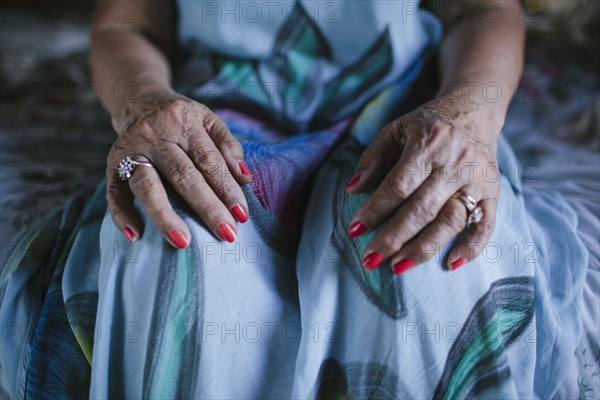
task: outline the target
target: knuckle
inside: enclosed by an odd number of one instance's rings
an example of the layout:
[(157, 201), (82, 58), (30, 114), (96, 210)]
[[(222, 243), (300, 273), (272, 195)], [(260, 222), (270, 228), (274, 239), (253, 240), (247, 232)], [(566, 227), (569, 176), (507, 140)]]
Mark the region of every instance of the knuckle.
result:
[(229, 134), (227, 134), (220, 143), (222, 147), (238, 153), (242, 151), (242, 147), (238, 140), (236, 138)]
[(209, 171), (213, 172), (213, 169), (217, 169), (220, 168), (222, 162), (220, 153), (215, 150), (202, 148), (200, 149), (196, 149), (192, 151), (192, 156), (197, 165), (204, 171)]
[(474, 150), (469, 146), (465, 146), (467, 147), (462, 148), (459, 153), (457, 158), (457, 162), (459, 163), (470, 162), (476, 159)]
[(233, 194), (233, 190), (227, 182), (223, 181), (218, 181), (211, 184), (211, 187), (218, 198), (223, 199), (227, 199), (232, 192)]
[(152, 124), (149, 120), (150, 116), (147, 116), (135, 121), (125, 129), (122, 136), (118, 139), (120, 143), (119, 142), (118, 149), (121, 150), (126, 150), (128, 143), (141, 141), (144, 142), (152, 142), (153, 137), (155, 136), (155, 132)]
[(176, 165), (171, 167), (167, 172), (168, 175), (169, 173), (170, 179), (179, 190), (187, 190), (197, 185), (199, 181), (199, 173), (193, 169), (185, 167), (181, 167)]
[(358, 161), (357, 166), (359, 170), (367, 170), (373, 161), (373, 160), (377, 159), (377, 150), (375, 144), (372, 144), (364, 150), (360, 156)]
[(187, 102), (179, 98), (169, 101), (165, 103), (161, 106), (161, 112), (165, 113), (170, 116), (176, 118), (180, 118), (181, 114), (187, 105)]
[(112, 194), (107, 191), (106, 196), (107, 203), (108, 209), (113, 218), (114, 222), (115, 218), (119, 216), (122, 212), (115, 201), (114, 200), (114, 194)]
[(464, 228), (466, 224), (466, 218), (465, 213), (461, 204), (453, 204), (456, 202), (451, 202), (445, 207), (443, 212), (438, 217), (440, 222), (446, 226), (454, 230), (459, 230)]
[(120, 189), (117, 183), (114, 179), (108, 179), (107, 181), (106, 194), (106, 198), (108, 202), (110, 202), (114, 200), (119, 194), (120, 193)]
[(476, 224), (477, 231), (481, 236), (486, 238), (490, 236), (491, 236), (492, 233), (494, 228), (494, 221), (488, 220), (483, 220)]
[(364, 205), (364, 209), (365, 213), (370, 219), (375, 220), (381, 218), (385, 213), (385, 208), (377, 198), (371, 197)]
[(197, 211), (204, 219), (213, 220), (219, 220), (219, 216), (221, 215), (221, 208), (219, 205), (212, 202), (206, 202), (199, 206)]
[(149, 135), (153, 130), (152, 124), (149, 122), (147, 118), (141, 118), (135, 125), (136, 130), (143, 136)]
[(421, 198), (415, 199), (413, 206), (413, 212), (416, 217), (421, 220), (429, 221), (433, 220), (436, 216), (436, 211), (433, 204), (428, 200)]
[(383, 233), (381, 235), (379, 239), (379, 243), (382, 249), (387, 249), (390, 251), (394, 251), (400, 248), (403, 242), (403, 238), (401, 234), (399, 229), (395, 228), (396, 229), (388, 229)]
[(388, 183), (385, 187), (386, 193), (390, 198), (395, 199), (404, 199), (408, 196), (407, 181), (402, 175), (397, 175), (390, 179)]
[(136, 174), (128, 181), (131, 189), (138, 197), (147, 197), (153, 194), (159, 189), (158, 185), (155, 181), (145, 174)]
[(431, 144), (437, 143), (442, 140), (446, 139), (448, 135), (448, 128), (446, 124), (440, 121), (435, 121), (429, 124), (428, 135), (428, 143)]
[(170, 210), (163, 208), (156, 208), (149, 211), (147, 211), (150, 218), (157, 226), (160, 226), (168, 223), (168, 221), (172, 220), (170, 212)]
[(205, 126), (207, 130), (211, 133), (211, 136), (217, 140), (222, 141), (226, 136), (226, 135), (230, 133), (228, 128), (224, 121), (215, 114), (211, 112), (206, 115), (205, 120)]

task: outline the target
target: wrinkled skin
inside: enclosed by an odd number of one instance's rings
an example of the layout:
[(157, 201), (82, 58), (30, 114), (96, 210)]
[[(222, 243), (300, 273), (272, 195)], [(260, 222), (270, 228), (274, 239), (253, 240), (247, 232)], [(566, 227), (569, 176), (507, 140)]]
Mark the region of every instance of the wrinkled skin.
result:
[[(236, 221), (230, 210), (236, 204), (248, 209), (240, 184), (248, 183), (252, 179), (240, 170), (239, 162), (243, 160), (243, 151), (240, 143), (231, 133), (223, 121), (205, 106), (181, 95), (173, 93), (151, 93), (135, 103), (128, 112), (128, 122), (110, 150), (107, 161), (107, 200), (114, 223), (120, 229), (127, 227), (133, 231), (136, 239), (141, 236), (143, 227), (139, 218), (132, 208), (132, 194), (138, 199), (156, 226), (170, 242), (176, 246), (169, 232), (175, 229), (183, 235), (185, 242), (189, 243), (191, 237), (187, 224), (173, 211), (158, 173), (163, 176), (191, 207), (212, 232), (218, 237), (222, 236), (217, 229), (220, 224), (226, 223), (235, 231)], [(136, 161), (150, 161), (155, 168), (138, 166), (127, 183), (118, 179), (115, 168), (119, 161), (133, 154)]]
[[(439, 50), (440, 93), (437, 98), (385, 127), (361, 157), (358, 168), (361, 177), (348, 189), (348, 195), (375, 189), (374, 193), (358, 211), (351, 222), (351, 237), (382, 226), (365, 251), (363, 265), (372, 270), (388, 258), (396, 273), (401, 273), (429, 258), (466, 227), (467, 213), (466, 206), (452, 195), (457, 192), (473, 197), (483, 211), (483, 221), (469, 226), (463, 241), (450, 251), (445, 264), (453, 269), (476, 257), (488, 241), (493, 229), (499, 185), (496, 157), (496, 140), (522, 71), (525, 33), (522, 9), (518, 0), (483, 0), (479, 2), (464, 0), (425, 1), (421, 4), (440, 19), (446, 29)], [(242, 147), (219, 118), (205, 106), (176, 93), (171, 86), (171, 55), (176, 46), (176, 9), (174, 1), (140, 2), (135, 22), (112, 18), (115, 7), (127, 7), (128, 2), (117, 0), (99, 2), (101, 12), (92, 25), (90, 61), (93, 79), (105, 93), (113, 93), (114, 88), (136, 88), (132, 103), (118, 100), (128, 96), (103, 96), (101, 102), (110, 115), (119, 136), (108, 156), (108, 204), (115, 224), (132, 242), (143, 236), (143, 227), (132, 207), (133, 197), (137, 198), (166, 239), (177, 248), (186, 248), (191, 238), (189, 229), (171, 208), (160, 177), (169, 182), (217, 237), (231, 241), (235, 239), (235, 223), (247, 220), (247, 203), (239, 186), (251, 181), (251, 173), (243, 167)], [(128, 182), (118, 180), (114, 167), (127, 156), (152, 162), (155, 168), (139, 166)], [(489, 84), (498, 89), (499, 97), (491, 101), (480, 89)], [(365, 225), (359, 230), (353, 229), (358, 222)], [(497, 11), (494, 18), (487, 13), (490, 9)]]
[(361, 156), (358, 166), (359, 181), (346, 190), (353, 195), (376, 187), (374, 192), (356, 213), (350, 224), (361, 222), (370, 230), (389, 220), (364, 251), (364, 257), (376, 251), (394, 265), (405, 258), (416, 264), (426, 261), (432, 257), (450, 240), (465, 228), (467, 220), (467, 209), (460, 200), (450, 197), (457, 191), (472, 196), (483, 210), (484, 217), (480, 223), (471, 225), (464, 240), (450, 254), (447, 261), (449, 266), (458, 259), (472, 260), (479, 254), (492, 233), (499, 190), (499, 180), (496, 156), (496, 138), (499, 130), (477, 105), (457, 102), (448, 96), (436, 99), (399, 118), (385, 127)]

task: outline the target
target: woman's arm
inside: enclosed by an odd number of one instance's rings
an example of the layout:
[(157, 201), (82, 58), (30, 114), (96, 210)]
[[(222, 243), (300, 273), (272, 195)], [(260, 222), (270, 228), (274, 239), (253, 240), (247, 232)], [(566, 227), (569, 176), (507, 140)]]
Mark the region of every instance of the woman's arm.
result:
[[(173, 55), (175, 47), (175, 18), (174, 1), (163, 0), (145, 1), (99, 1), (99, 17), (92, 27), (91, 69), (93, 79), (102, 89), (102, 104), (110, 114), (113, 126), (118, 136), (107, 157), (107, 203), (114, 223), (131, 242), (135, 241), (142, 236), (144, 228), (142, 221), (133, 206), (133, 197), (137, 198), (156, 227), (175, 248), (186, 248), (192, 237), (186, 224), (173, 210), (161, 178), (168, 182), (215, 235), (223, 240), (234, 241), (236, 234), (236, 222), (246, 222), (248, 218), (248, 207), (240, 185), (251, 181), (251, 175), (243, 162), (244, 156), (241, 144), (231, 133), (223, 121), (205, 106), (174, 91), (171, 86), (169, 57)], [(126, 182), (118, 179), (116, 167), (126, 157), (151, 162), (154, 168), (138, 167)]]
[[(462, 101), (482, 108), (498, 132), (504, 124), (504, 118), (522, 72), (525, 40), (525, 30), (522, 10), (518, 0), (434, 0), (425, 4), (443, 21), (447, 32), (440, 49), (439, 68), (442, 82), (440, 90), (440, 95), (448, 95)], [(454, 18), (449, 11), (454, 8), (460, 11)]]
[[(348, 193), (354, 194), (377, 188), (354, 215), (348, 232), (353, 238), (386, 222), (365, 249), (363, 263), (369, 269), (377, 268), (385, 259), (390, 259), (395, 273), (401, 273), (439, 253), (445, 244), (465, 228), (468, 214), (465, 204), (453, 196), (456, 192), (472, 197), (483, 210), (483, 220), (470, 226), (463, 240), (450, 251), (445, 262), (449, 269), (455, 269), (478, 256), (492, 234), (500, 185), (497, 173), (496, 140), (504, 121), (506, 111), (522, 69), (524, 34), (523, 22), (513, 18), (521, 15), (518, 2), (512, 0), (498, 1), (445, 0), (430, 3), (430, 8), (444, 19), (448, 31), (441, 47), (440, 63), (442, 86), (436, 98), (387, 125), (364, 152), (359, 161), (357, 174), (347, 188)], [(458, 11), (452, 19), (451, 10)]]
[(91, 48), (90, 61), (92, 80), (100, 86), (102, 92), (101, 103), (111, 116), (115, 130), (119, 135), (131, 122), (131, 105), (146, 93), (163, 92), (171, 92), (171, 72), (168, 58), (172, 53), (175, 46), (174, 23), (175, 16), (172, 2), (163, 0), (147, 1), (136, 1), (102, 0), (97, 3), (99, 16), (91, 26)]

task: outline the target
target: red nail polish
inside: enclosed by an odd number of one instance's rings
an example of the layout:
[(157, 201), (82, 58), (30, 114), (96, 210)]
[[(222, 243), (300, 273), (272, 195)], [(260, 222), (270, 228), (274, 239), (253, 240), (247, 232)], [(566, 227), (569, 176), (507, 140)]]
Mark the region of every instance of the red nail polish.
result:
[(348, 182), (346, 186), (345, 187), (346, 190), (356, 185), (359, 181), (361, 177), (361, 173), (356, 173)]
[(416, 263), (413, 259), (409, 258), (404, 258), (399, 261), (395, 264), (393, 266), (394, 274), (399, 275), (416, 265)]
[(382, 254), (377, 252), (373, 252), (364, 258), (363, 263), (363, 264), (367, 269), (372, 270), (376, 268), (383, 262), (384, 258)]
[(243, 174), (249, 177), (252, 177), (253, 175), (249, 168), (248, 169), (247, 165), (242, 161), (239, 162), (240, 169), (242, 173)]
[(466, 260), (465, 258), (458, 258), (458, 259), (451, 263), (451, 270), (454, 270), (458, 268), (464, 264), (465, 264)]
[(238, 222), (244, 223), (248, 221), (248, 215), (244, 208), (239, 204), (235, 204), (230, 210), (232, 214)]
[(174, 229), (174, 230), (169, 231), (168, 234), (169, 238), (173, 244), (177, 247), (181, 249), (184, 249), (187, 245), (187, 240), (186, 240), (184, 235), (179, 231)]
[(367, 226), (361, 222), (360, 221), (356, 221), (350, 227), (349, 226), (348, 233), (351, 238), (355, 238), (363, 233), (367, 230)]
[(217, 229), (220, 236), (225, 240), (230, 243), (234, 241), (236, 237), (236, 233), (232, 227), (228, 224), (224, 223), (222, 223), (218, 225)]
[(127, 226), (126, 226), (121, 230), (124, 235), (125, 235), (129, 242), (134, 242), (136, 238), (135, 239), (135, 235), (131, 228), (130, 228)]

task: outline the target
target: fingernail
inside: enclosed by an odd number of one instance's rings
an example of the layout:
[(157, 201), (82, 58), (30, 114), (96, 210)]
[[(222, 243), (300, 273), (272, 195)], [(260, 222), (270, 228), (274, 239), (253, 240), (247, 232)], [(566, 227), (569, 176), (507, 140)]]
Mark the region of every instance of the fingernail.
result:
[(243, 174), (249, 177), (252, 177), (253, 175), (249, 168), (248, 169), (247, 165), (242, 161), (239, 162), (240, 169), (242, 173)]
[(415, 266), (416, 263), (413, 259), (409, 258), (404, 258), (399, 261), (395, 264), (393, 266), (393, 270), (396, 275), (399, 275), (406, 271), (414, 266)]
[(348, 182), (345, 187), (346, 190), (349, 189), (354, 186), (359, 182), (361, 175), (361, 173), (356, 173)]
[(243, 223), (247, 222), (248, 220), (248, 215), (245, 209), (239, 204), (235, 204), (230, 210), (232, 214), (238, 222)]
[(454, 270), (458, 268), (464, 264), (465, 264), (466, 260), (465, 258), (458, 258), (458, 259), (452, 262), (451, 265), (451, 270)]
[(384, 257), (381, 253), (375, 252), (374, 252), (366, 256), (363, 260), (363, 266), (370, 270), (372, 270), (376, 268), (381, 264), (384, 259)]
[(229, 224), (225, 223), (220, 223), (222, 224), (219, 224), (217, 229), (220, 236), (225, 240), (230, 243), (234, 241), (236, 237), (236, 235), (235, 231)]
[(133, 243), (136, 239), (135, 235), (132, 229), (127, 226), (126, 226), (121, 230), (124, 235), (125, 235), (128, 240), (128, 241)]
[(177, 247), (181, 249), (183, 249), (187, 247), (187, 240), (186, 240), (184, 235), (179, 231), (174, 229), (174, 230), (169, 231), (168, 234), (170, 241)]
[(351, 225), (348, 230), (348, 233), (351, 238), (355, 238), (363, 233), (367, 230), (367, 226), (363, 223), (359, 221), (357, 221), (352, 224)]

